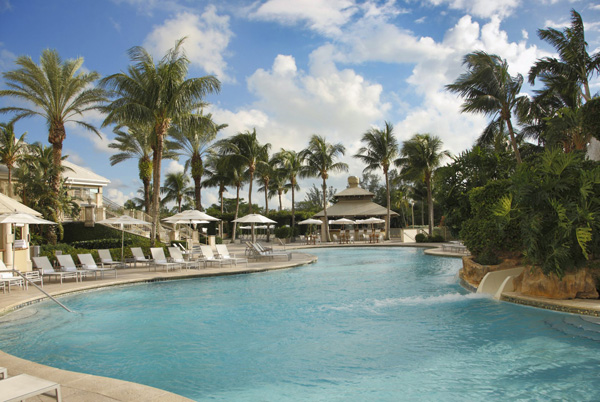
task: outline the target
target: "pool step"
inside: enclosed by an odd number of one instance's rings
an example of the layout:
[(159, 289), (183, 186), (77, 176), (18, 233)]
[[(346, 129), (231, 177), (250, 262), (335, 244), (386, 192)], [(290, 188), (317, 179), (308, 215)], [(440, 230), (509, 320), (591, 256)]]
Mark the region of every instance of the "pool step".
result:
[(584, 338), (600, 342), (600, 323), (588, 319), (580, 316), (569, 316), (557, 321), (545, 321), (552, 328), (566, 335)]

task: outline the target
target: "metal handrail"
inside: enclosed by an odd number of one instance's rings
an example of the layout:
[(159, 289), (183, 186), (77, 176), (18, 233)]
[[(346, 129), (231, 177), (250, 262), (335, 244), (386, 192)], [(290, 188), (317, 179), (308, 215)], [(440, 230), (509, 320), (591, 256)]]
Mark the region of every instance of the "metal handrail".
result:
[(73, 313), (74, 312), (61, 303), (56, 299), (45, 291), (24, 275), (19, 271), (15, 269), (11, 269), (13, 270), (1, 270), (0, 272), (10, 272), (15, 273), (28, 282), (28, 283), (33, 285), (39, 290), (56, 303), (64, 309), (69, 312)]

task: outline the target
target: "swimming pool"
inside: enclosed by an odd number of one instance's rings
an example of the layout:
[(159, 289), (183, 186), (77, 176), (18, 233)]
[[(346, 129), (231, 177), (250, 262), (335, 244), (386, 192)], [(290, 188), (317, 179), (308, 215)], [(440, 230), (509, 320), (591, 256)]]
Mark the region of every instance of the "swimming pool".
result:
[(8, 353), (55, 367), (142, 383), (174, 392), (196, 400), (275, 401), (320, 400), (334, 401), (461, 400), (600, 400), (597, 382), (600, 372), (600, 328), (588, 319), (498, 302), (466, 292), (456, 283), (460, 260), (427, 256), (419, 249), (391, 248), (346, 248), (309, 251), (320, 258), (316, 264), (288, 270), (257, 274), (163, 282), (110, 289), (65, 297), (60, 300), (79, 313), (70, 315), (52, 303), (41, 303), (7, 316), (0, 326), (0, 348)]

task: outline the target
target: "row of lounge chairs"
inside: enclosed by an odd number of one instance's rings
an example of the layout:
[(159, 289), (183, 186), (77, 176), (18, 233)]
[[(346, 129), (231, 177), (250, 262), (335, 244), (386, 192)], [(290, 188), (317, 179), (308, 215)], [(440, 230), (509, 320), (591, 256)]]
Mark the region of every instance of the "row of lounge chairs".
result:
[(146, 256), (140, 247), (131, 247), (132, 257), (127, 259), (123, 263), (113, 260), (109, 250), (98, 250), (100, 262), (96, 262), (91, 254), (78, 254), (79, 264), (76, 264), (70, 254), (57, 255), (57, 267), (53, 266), (47, 256), (32, 257), (36, 270), (22, 273), (29, 281), (7, 269), (0, 259), (0, 288), (5, 292), (15, 286), (27, 287), (30, 282), (38, 283), (43, 286), (44, 279), (50, 280), (54, 279), (62, 284), (64, 280), (71, 279), (79, 281), (92, 276), (96, 279), (99, 274), (102, 279), (105, 273), (111, 273), (117, 278), (117, 267), (124, 267), (128, 264), (145, 264), (151, 269), (163, 269), (167, 271), (177, 269), (194, 269), (207, 268), (209, 264), (221, 266), (242, 263), (248, 264), (248, 258), (263, 258), (272, 259), (276, 257), (283, 257), (290, 261), (292, 252), (280, 251), (274, 251), (270, 248), (265, 248), (259, 243), (253, 243), (247, 242), (246, 257), (237, 257), (230, 253), (226, 245), (222, 244), (216, 245), (216, 255), (210, 246), (204, 245), (195, 246), (192, 250), (186, 250), (177, 246), (169, 247), (170, 258), (165, 257), (164, 248), (150, 248), (151, 256)]

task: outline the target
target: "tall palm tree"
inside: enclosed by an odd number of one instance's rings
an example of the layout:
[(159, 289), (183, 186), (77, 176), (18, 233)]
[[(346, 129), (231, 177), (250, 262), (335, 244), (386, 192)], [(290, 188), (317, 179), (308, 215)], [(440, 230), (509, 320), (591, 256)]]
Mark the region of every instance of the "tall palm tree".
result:
[(429, 217), (429, 235), (433, 235), (433, 226), (434, 220), (433, 211), (432, 188), (432, 177), (435, 169), (440, 166), (443, 157), (450, 157), (449, 151), (445, 150), (441, 150), (443, 144), (440, 138), (429, 134), (415, 134), (412, 138), (404, 142), (400, 153), (402, 157), (396, 160), (395, 165), (403, 167), (403, 175), (408, 178), (414, 181), (420, 180), (425, 183), (427, 190), (427, 198)]
[(271, 144), (259, 144), (255, 128), (252, 132), (248, 131), (238, 134), (220, 143), (220, 145), (225, 155), (229, 155), (232, 163), (244, 166), (249, 179), (249, 213), (252, 214), (252, 191), (255, 171), (261, 166), (267, 163)]
[(0, 161), (7, 167), (8, 173), (8, 196), (13, 197), (12, 173), (13, 169), (23, 158), (27, 145), (25, 142), (25, 137), (27, 133), (24, 133), (17, 139), (14, 132), (14, 123), (0, 123)]
[[(234, 220), (238, 218), (239, 211), (240, 197), (240, 190), (243, 185), (247, 180), (247, 176), (242, 165), (230, 165), (227, 171), (229, 178), (230, 182), (236, 187), (236, 207), (235, 211)], [(237, 222), (233, 222), (232, 235), (232, 240), (235, 240), (236, 236)]]
[(146, 213), (150, 214), (151, 198), (150, 189), (152, 177), (152, 161), (151, 157), (152, 149), (152, 139), (151, 141), (152, 129), (150, 126), (137, 126), (133, 125), (125, 132), (123, 126), (116, 126), (113, 131), (116, 135), (115, 139), (108, 146), (113, 149), (120, 151), (110, 157), (110, 162), (112, 166), (130, 159), (138, 158), (138, 163), (139, 177), (143, 184), (143, 204)]
[[(337, 159), (345, 154), (345, 146), (340, 143), (334, 144), (328, 143), (324, 136), (313, 135), (310, 140), (308, 146), (303, 152), (306, 162), (306, 166), (301, 173), (301, 177), (320, 177), (322, 181), (323, 205), (325, 222), (327, 222), (327, 187), (326, 182), (330, 172), (344, 172), (348, 171), (348, 165), (343, 162), (338, 162)], [(324, 238), (330, 241), (329, 236), (328, 224), (323, 225), (325, 232)]]
[(185, 171), (191, 170), (191, 174), (194, 184), (194, 191), (195, 209), (202, 210), (201, 196), (202, 182), (202, 177), (205, 173), (203, 158), (207, 156), (211, 149), (211, 143), (215, 138), (218, 132), (228, 126), (227, 124), (216, 125), (212, 119), (212, 114), (204, 115), (201, 112), (200, 116), (203, 116), (200, 126), (196, 127), (185, 124), (177, 130), (174, 130), (171, 135), (174, 144), (178, 144), (182, 154), (187, 157), (185, 164)]
[[(0, 108), (0, 113), (15, 113), (13, 122), (26, 117), (39, 116), (46, 120), (49, 129), (48, 140), (53, 148), (53, 161), (57, 166), (61, 166), (63, 142), (66, 138), (65, 123), (72, 122), (99, 135), (99, 131), (92, 125), (80, 119), (86, 111), (98, 109), (106, 99), (105, 91), (92, 85), (100, 77), (97, 72), (85, 72), (79, 71), (84, 61), (84, 58), (70, 59), (63, 62), (56, 50), (45, 49), (42, 53), (39, 66), (28, 56), (19, 56), (15, 62), (20, 68), (2, 74), (8, 88), (0, 91), (0, 96), (6, 96), (11, 97), (30, 105), (31, 109), (24, 106), (12, 106)], [(53, 172), (51, 187), (57, 196), (60, 186), (60, 173), (58, 169)]]
[(286, 185), (287, 177), (284, 170), (280, 166), (276, 166), (269, 182), (269, 198), (277, 196), (279, 203), (279, 211), (283, 211), (282, 202), (282, 195), (287, 192), (289, 188)]
[(178, 212), (181, 212), (182, 203), (191, 197), (193, 193), (193, 189), (189, 186), (190, 178), (183, 172), (179, 172), (175, 173), (170, 173), (166, 175), (164, 185), (160, 191), (166, 195), (161, 201), (165, 204), (172, 201), (176, 202)]
[(385, 129), (380, 129), (372, 128), (364, 133), (361, 140), (366, 146), (361, 147), (354, 156), (367, 165), (362, 172), (371, 172), (380, 168), (383, 170), (386, 185), (387, 205), (386, 239), (390, 239), (391, 197), (389, 177), (389, 170), (393, 163), (399, 156), (398, 142), (393, 132), (393, 126), (390, 122), (385, 122)]
[(305, 155), (303, 152), (299, 153), (292, 150), (281, 149), (280, 153), (276, 153), (276, 157), (279, 162), (282, 171), (288, 179), (289, 181), (287, 185), (291, 190), (292, 198), (292, 212), (291, 223), (292, 233), (291, 242), (295, 241), (294, 235), (295, 231), (295, 191), (300, 189), (296, 179), (301, 173), (305, 167), (304, 163), (305, 159)]
[[(277, 174), (278, 167), (277, 166), (279, 162), (275, 156), (272, 156), (267, 162), (259, 166), (256, 172), (258, 179), (261, 184), (258, 190), (260, 192), (264, 192), (265, 196), (265, 216), (268, 216), (269, 211), (268, 200), (272, 197), (270, 189), (270, 182), (273, 177)], [(271, 241), (270, 240), (270, 231), (269, 229), (270, 225), (267, 225), (267, 242)]]
[(519, 74), (514, 77), (509, 74), (507, 62), (496, 55), (491, 55), (483, 51), (476, 51), (465, 56), (463, 63), (467, 68), (467, 72), (460, 75), (453, 84), (446, 85), (446, 89), (463, 97), (462, 112), (480, 113), (494, 117), (484, 132), (494, 130), (499, 124), (506, 124), (512, 147), (518, 164), (522, 162), (511, 118), (512, 112), (525, 97), (519, 95), (523, 82), (523, 77)]
[[(208, 155), (206, 174), (207, 172), (208, 179), (204, 182), (204, 186), (209, 187), (217, 187), (219, 196), (221, 217), (223, 216), (224, 210), (224, 206), (223, 197), (226, 190), (227, 192), (227, 186), (232, 185), (231, 176), (228, 172), (228, 167), (226, 163), (220, 159), (220, 155), (212, 151)], [(223, 222), (222, 219), (219, 223), (219, 237), (223, 238)]]
[[(154, 133), (153, 156), (153, 187), (159, 190), (161, 178), (161, 164), (165, 138), (171, 126), (185, 119), (195, 118), (190, 112), (203, 106), (203, 99), (207, 94), (220, 91), (220, 81), (213, 76), (207, 76), (195, 78), (187, 78), (190, 61), (186, 56), (182, 48), (184, 39), (180, 39), (156, 65), (153, 58), (143, 47), (137, 46), (129, 49), (129, 56), (134, 64), (128, 67), (127, 73), (117, 73), (102, 79), (101, 84), (116, 94), (116, 98), (105, 109), (107, 116), (103, 125), (118, 123), (152, 124)], [(160, 196), (159, 191), (153, 191), (152, 211), (153, 221), (151, 241), (155, 243), (159, 220)], [(200, 121), (202, 116), (195, 116)]]
[(595, 74), (600, 74), (600, 52), (590, 55), (587, 50), (588, 45), (585, 39), (584, 26), (581, 15), (573, 9), (571, 13), (571, 26), (566, 28), (562, 31), (552, 28), (537, 30), (540, 38), (554, 46), (560, 58), (545, 57), (535, 62), (529, 73), (529, 82), (533, 85), (538, 77), (554, 78), (553, 82), (558, 86), (570, 81), (576, 83), (578, 92), (586, 102), (592, 99), (592, 95), (590, 91), (589, 81)]

